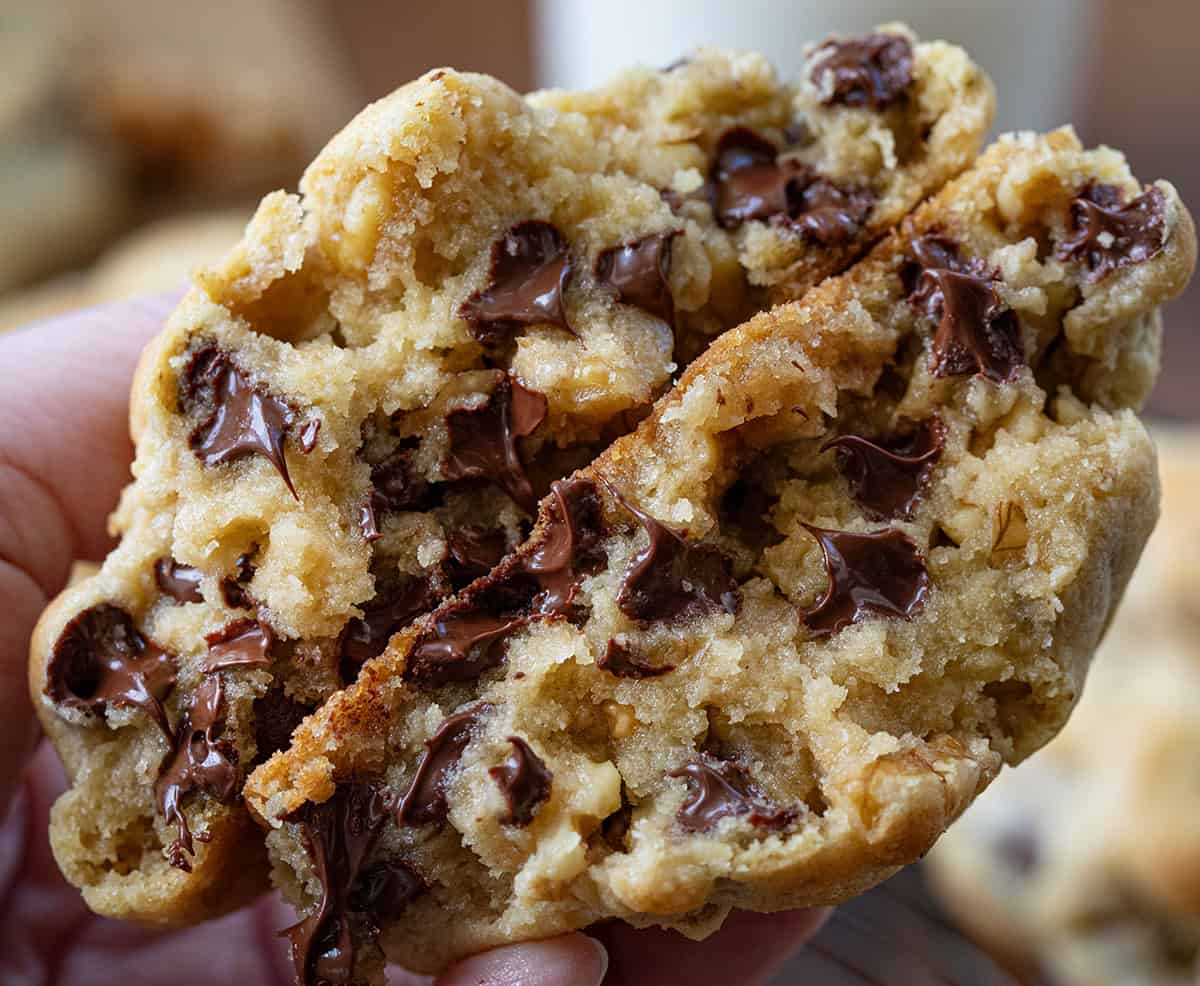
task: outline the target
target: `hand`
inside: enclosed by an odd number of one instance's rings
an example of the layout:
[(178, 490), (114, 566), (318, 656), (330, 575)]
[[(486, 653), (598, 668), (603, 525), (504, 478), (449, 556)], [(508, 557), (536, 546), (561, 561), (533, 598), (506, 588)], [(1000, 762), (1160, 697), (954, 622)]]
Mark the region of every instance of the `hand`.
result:
[[(58, 873), (47, 842), (48, 810), (64, 784), (61, 766), (46, 743), (37, 749), (38, 730), (28, 695), (25, 672), (30, 634), (42, 609), (65, 583), (73, 560), (101, 560), (111, 545), (105, 529), (107, 515), (129, 477), (128, 389), (140, 349), (159, 327), (174, 301), (166, 298), (123, 303), (56, 319), (0, 338), (0, 608), (0, 817), (8, 817), (0, 832), (0, 982), (18, 984), (68, 982), (75, 986), (171, 982), (172, 986), (207, 986), (212, 982), (291, 983), (291, 966), (276, 930), (291, 922), (289, 911), (272, 896), (218, 921), (179, 931), (154, 931), (96, 917)], [(825, 912), (800, 911), (770, 916), (733, 914), (722, 931), (700, 944), (669, 932), (634, 930), (616, 922), (547, 941), (510, 946), (467, 959), (441, 975), (433, 986), (624, 986), (655, 986), (684, 982), (756, 986), (819, 927)], [(397, 970), (390, 981), (397, 986), (431, 982)]]

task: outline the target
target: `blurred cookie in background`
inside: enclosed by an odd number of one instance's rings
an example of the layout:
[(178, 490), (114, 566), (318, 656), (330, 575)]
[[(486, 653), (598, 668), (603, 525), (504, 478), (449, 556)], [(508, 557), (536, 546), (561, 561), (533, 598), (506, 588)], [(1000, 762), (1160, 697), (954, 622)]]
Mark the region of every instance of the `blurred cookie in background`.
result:
[(1083, 696), (1067, 727), (1037, 758), (1004, 773), (937, 845), (927, 860), (935, 885), (957, 918), (1027, 982), (1050, 982), (1058, 986), (1189, 986), (1200, 983), (1200, 592), (1200, 506), (1192, 495), (1200, 480), (1200, 432), (1159, 432), (1164, 512), (1094, 664)]

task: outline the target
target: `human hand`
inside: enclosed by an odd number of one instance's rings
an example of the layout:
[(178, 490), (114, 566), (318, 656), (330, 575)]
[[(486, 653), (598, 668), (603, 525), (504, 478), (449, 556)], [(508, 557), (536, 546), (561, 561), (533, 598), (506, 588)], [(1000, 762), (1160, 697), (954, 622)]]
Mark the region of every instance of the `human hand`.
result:
[[(94, 916), (57, 870), (47, 840), (49, 808), (65, 784), (61, 767), (49, 746), (35, 747), (38, 734), (25, 673), (30, 634), (43, 607), (64, 586), (73, 560), (101, 560), (111, 545), (105, 521), (129, 475), (128, 390), (140, 349), (160, 326), (174, 299), (159, 298), (128, 302), (66, 316), (0, 338), (0, 601), (6, 618), (0, 621), (0, 817), (8, 816), (0, 832), (0, 982), (18, 984), (69, 982), (76, 986), (119, 983), (130, 986), (168, 981), (174, 986), (217, 982), (290, 983), (291, 965), (275, 930), (291, 922), (289, 913), (272, 895), (233, 915), (192, 928), (172, 931), (145, 929)], [(800, 911), (769, 916), (733, 914), (722, 931), (700, 944), (664, 931), (637, 931), (615, 922), (551, 940), (510, 946), (465, 960), (438, 977), (433, 986), (654, 986), (683, 982), (757, 986), (821, 925), (824, 911)], [(414, 986), (432, 981), (396, 970), (392, 986)]]

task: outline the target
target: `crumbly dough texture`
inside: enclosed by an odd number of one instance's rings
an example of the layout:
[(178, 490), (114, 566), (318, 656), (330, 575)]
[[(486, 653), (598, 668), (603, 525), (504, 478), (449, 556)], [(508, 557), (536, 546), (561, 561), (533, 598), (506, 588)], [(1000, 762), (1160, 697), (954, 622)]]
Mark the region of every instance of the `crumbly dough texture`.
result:
[(1163, 493), (1162, 517), (1097, 657), (1080, 705), (1064, 732), (1035, 760), (1008, 773), (955, 824), (929, 857), (937, 888), (962, 923), (1021, 970), (1040, 968), (1062, 986), (1192, 986), (1200, 976), (1200, 791), (1196, 783), (1195, 753), (1200, 747), (1200, 669), (1195, 553), (1200, 542), (1200, 515), (1192, 498), (1200, 473), (1200, 437), (1192, 432), (1157, 433)]
[[(850, 264), (976, 154), (992, 117), (992, 86), (961, 50), (890, 29), (912, 49), (912, 81), (889, 109), (822, 105), (809, 84), (783, 85), (760, 55), (706, 50), (673, 71), (632, 71), (597, 93), (541, 93), (525, 99), (490, 78), (438, 69), (365, 110), (314, 160), (297, 195), (270, 194), (226, 259), (205, 271), (141, 360), (130, 401), (136, 476), (110, 523), (121, 539), (97, 576), (65, 591), (47, 610), (32, 641), (30, 682), (44, 727), (60, 752), (73, 783), (52, 811), (51, 842), (60, 867), (99, 913), (161, 924), (186, 923), (237, 907), (266, 884), (264, 842), (237, 796), (237, 782), (285, 741), (296, 722), (354, 676), (359, 662), (383, 649), (391, 632), (468, 581), (528, 535), (537, 497), (643, 418), (680, 368), (713, 338), (768, 305), (773, 293), (798, 291)], [(826, 249), (783, 214), (718, 224), (704, 189), (720, 136), (738, 126), (794, 156), (787, 173), (850, 182), (874, 204), (845, 223), (832, 207)], [(650, 244), (649, 256), (617, 254), (604, 284), (601, 254), (631, 244)], [(180, 786), (155, 794), (169, 759)], [(205, 662), (230, 658), (230, 642), (241, 663), (206, 673)], [(776, 181), (788, 209), (808, 208)], [(811, 123), (804, 135), (783, 133), (801, 118)], [(754, 175), (783, 173), (769, 160)], [(168, 730), (155, 723), (160, 699)]]
[[(1055, 736), (1079, 695), (1090, 658), (1157, 517), (1154, 445), (1133, 413), (1154, 381), (1159, 339), (1158, 305), (1184, 288), (1196, 258), (1193, 224), (1168, 183), (1141, 187), (1115, 150), (1083, 150), (1071, 130), (1004, 137), (851, 270), (719, 337), (639, 427), (574, 477), (574, 494), (599, 506), (576, 514), (570, 604), (548, 605), (563, 584), (536, 578), (562, 543), (565, 486), (544, 502), (533, 536), (486, 578), (391, 640), (389, 648), (294, 732), (291, 747), (255, 770), (245, 790), (252, 812), (275, 829), (269, 838), (277, 883), (322, 927), (304, 974), (324, 975), (335, 931), (355, 941), (353, 980), (380, 981), (382, 952), (418, 971), (434, 971), (465, 953), (613, 918), (705, 936), (735, 907), (766, 911), (844, 901), (922, 855), (1006, 763), (1017, 763)], [(944, 348), (941, 333), (973, 321), (965, 306), (925, 308), (929, 252), (939, 248), (993, 285), (988, 323), (1016, 333), (1007, 350), (995, 339), (987, 377)], [(1108, 236), (1086, 263), (1069, 246), (1084, 197), (1129, 200), (1162, 204), (1150, 255), (1098, 275), (1106, 248), (1129, 243)], [(935, 419), (940, 451), (910, 484), (885, 482), (879, 460), (862, 485), (825, 442), (837, 436), (900, 437)], [(358, 819), (364, 789), (392, 806), (360, 864), (343, 870), (328, 835), (329, 819)], [(857, 562), (843, 537), (847, 572), (825, 565), (813, 530), (881, 535)], [(406, 887), (401, 899), (370, 896), (381, 871)], [(517, 622), (487, 639), (470, 620)], [(943, 270), (933, 278), (951, 293), (964, 283)], [(897, 488), (914, 494), (898, 505), (884, 503)], [(534, 752), (522, 767), (513, 736)]]

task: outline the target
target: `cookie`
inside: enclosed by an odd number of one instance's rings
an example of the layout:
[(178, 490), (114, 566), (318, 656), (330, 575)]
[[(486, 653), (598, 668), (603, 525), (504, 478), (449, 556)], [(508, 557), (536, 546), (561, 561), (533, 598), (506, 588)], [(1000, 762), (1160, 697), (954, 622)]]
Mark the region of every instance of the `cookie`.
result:
[(961, 922), (1020, 969), (1040, 968), (1061, 986), (1111, 986), (1131, 984), (1192, 986), (1200, 975), (1200, 797), (1195, 780), (1195, 753), (1200, 747), (1200, 660), (1195, 641), (1200, 618), (1195, 602), (1195, 551), (1200, 539), (1200, 515), (1190, 497), (1200, 473), (1200, 442), (1193, 433), (1159, 433), (1164, 514), (1095, 662), (1082, 702), (1065, 730), (1035, 761), (1009, 772), (951, 829), (929, 858), (937, 885)]
[(1093, 650), (1157, 517), (1154, 446), (1133, 412), (1152, 385), (1158, 350), (1158, 305), (1182, 290), (1196, 261), (1193, 224), (1170, 184), (1139, 185), (1115, 150), (1084, 151), (1071, 130), (1005, 137), (849, 271), (717, 338), (641, 425), (543, 499), (535, 532), (488, 574), (405, 630), (293, 734), (291, 747), (257, 768), (244, 789), (249, 808), (270, 827), (276, 881), (304, 913), (290, 933), (300, 982), (380, 982), (382, 956), (427, 973), (475, 950), (615, 918), (703, 937), (734, 907), (764, 911), (841, 902), (919, 857), (1007, 762), (1017, 763), (1056, 735), (1078, 695)]
[[(888, 110), (848, 105), (778, 81), (761, 56), (711, 51), (670, 72), (634, 72), (596, 95), (544, 94), (528, 101), (492, 79), (439, 69), (367, 109), (333, 140), (307, 171), (301, 197), (276, 193), (265, 199), (237, 248), (206, 272), (143, 357), (131, 396), (136, 478), (113, 518), (121, 540), (97, 577), (66, 592), (48, 608), (32, 643), (31, 684), (45, 728), (65, 761), (73, 785), (54, 808), (50, 837), (59, 865), (96, 911), (150, 922), (181, 923), (235, 907), (266, 884), (264, 840), (237, 797), (243, 776), (285, 743), (293, 727), (386, 647), (390, 634), (488, 570), (529, 534), (538, 498), (639, 421), (693, 353), (767, 303), (776, 262), (794, 283), (816, 282), (865, 252), (913, 206), (969, 162), (991, 119), (991, 86), (961, 51), (892, 33), (910, 55), (909, 76)], [(808, 112), (822, 119), (857, 118), (877, 142), (886, 131), (903, 154), (851, 185), (816, 175), (814, 162), (835, 156), (828, 142), (859, 140), (837, 126), (784, 156), (785, 129)], [(611, 115), (618, 104), (639, 107), (622, 121)], [(720, 203), (748, 214), (717, 218)]]

